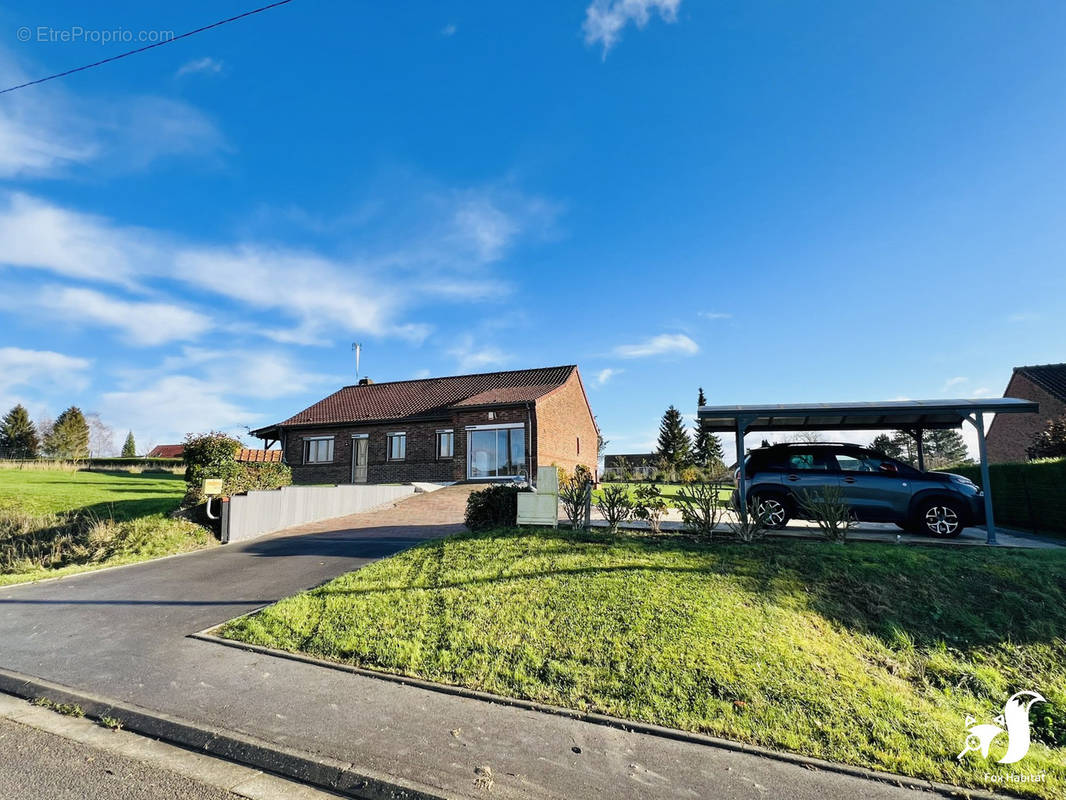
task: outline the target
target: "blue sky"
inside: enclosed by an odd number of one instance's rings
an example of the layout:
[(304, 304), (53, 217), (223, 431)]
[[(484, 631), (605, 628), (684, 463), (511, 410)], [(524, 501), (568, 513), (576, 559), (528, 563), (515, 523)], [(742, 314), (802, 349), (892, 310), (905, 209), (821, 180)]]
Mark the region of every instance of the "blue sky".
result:
[[(37, 417), (76, 403), (148, 446), (212, 427), (235, 431), (282, 419), (353, 379), (352, 341), (364, 343), (363, 372), (378, 380), (577, 362), (612, 452), (646, 449), (667, 404), (692, 414), (700, 384), (712, 403), (830, 401), (1000, 395), (1014, 365), (1066, 360), (1066, 157), (1066, 7), (1057, 2), (814, 3), (605, 0), (546, 3), (433, 2), (370, 5), (296, 0), (285, 7), (122, 61), (0, 98), (0, 406), (24, 402)], [(0, 76), (6, 86), (113, 54), (131, 45), (50, 40), (69, 30), (184, 31), (250, 7), (232, 0), (175, 4), (39, 2), (0, 5)]]

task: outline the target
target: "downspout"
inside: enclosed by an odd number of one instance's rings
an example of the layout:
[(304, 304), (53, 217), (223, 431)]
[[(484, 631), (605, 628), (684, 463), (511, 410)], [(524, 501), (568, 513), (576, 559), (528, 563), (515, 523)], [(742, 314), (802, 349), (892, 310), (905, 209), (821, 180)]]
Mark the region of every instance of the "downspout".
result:
[(534, 428), (534, 417), (535, 403), (530, 401), (526, 401), (527, 421), (529, 432), (528, 436), (527, 459), (527, 479), (530, 485), (534, 485), (534, 481), (535, 475), (533, 469), (533, 450), (535, 441)]

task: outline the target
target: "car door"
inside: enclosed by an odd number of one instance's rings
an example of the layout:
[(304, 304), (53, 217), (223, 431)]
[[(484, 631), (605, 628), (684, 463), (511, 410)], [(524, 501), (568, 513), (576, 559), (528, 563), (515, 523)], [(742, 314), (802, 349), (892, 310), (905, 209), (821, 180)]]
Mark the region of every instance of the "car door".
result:
[(801, 504), (806, 492), (816, 492), (825, 486), (838, 484), (837, 466), (831, 454), (817, 450), (798, 450), (789, 452), (782, 482), (793, 498), (793, 508), (802, 514)]
[(897, 521), (900, 517), (899, 507), (907, 508), (907, 502), (900, 502), (905, 497), (909, 500), (908, 476), (902, 474), (895, 462), (875, 454), (856, 452), (837, 452), (835, 457), (840, 473), (840, 484), (845, 498), (858, 519), (872, 521)]

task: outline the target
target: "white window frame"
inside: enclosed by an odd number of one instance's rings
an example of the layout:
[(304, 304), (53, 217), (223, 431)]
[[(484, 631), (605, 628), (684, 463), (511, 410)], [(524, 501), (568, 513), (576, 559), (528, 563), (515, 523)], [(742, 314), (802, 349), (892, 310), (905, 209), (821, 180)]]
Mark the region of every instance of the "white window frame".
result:
[(465, 426), (466, 436), (466, 472), (467, 480), (476, 481), (488, 481), (513, 480), (524, 478), (528, 481), (528, 476), (518, 475), (472, 476), (472, 448), (471, 444), (472, 438), (471, 433), (475, 431), (486, 430), (515, 429), (523, 429), (524, 433), (525, 455), (525, 462), (523, 466), (529, 470), (530, 449), (531, 445), (526, 423), (521, 422), (517, 423), (505, 423)]
[[(449, 460), (454, 458), (455, 452), (455, 436), (454, 429), (438, 429), (435, 433), (435, 438), (436, 456), (437, 460)], [(442, 454), (441, 439), (442, 435), (450, 435), (450, 451), (447, 456)]]
[[(333, 463), (335, 454), (335, 436), (303, 437), (303, 464), (324, 464)], [(311, 458), (312, 448), (314, 444), (315, 455), (318, 455), (317, 451), (323, 441), (329, 443), (327, 448), (328, 458), (323, 459), (317, 458)]]
[[(387, 462), (397, 463), (406, 461), (406, 447), (407, 431), (395, 431), (386, 433), (387, 440), (386, 457)], [(399, 458), (393, 458), (393, 441), (397, 438), (403, 438), (403, 456)]]

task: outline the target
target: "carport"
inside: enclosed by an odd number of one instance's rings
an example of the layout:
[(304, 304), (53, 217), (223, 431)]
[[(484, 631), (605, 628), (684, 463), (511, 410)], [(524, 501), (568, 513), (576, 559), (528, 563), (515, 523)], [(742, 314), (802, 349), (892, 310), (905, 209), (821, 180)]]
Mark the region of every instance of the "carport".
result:
[[(928, 430), (961, 428), (964, 422), (970, 422), (977, 429), (988, 545), (996, 544), (985, 436), (984, 414), (1037, 413), (1038, 403), (1010, 397), (997, 399), (907, 401), (848, 403), (701, 406), (698, 410), (698, 423), (706, 431), (736, 434), (737, 465), (743, 464), (745, 455), (744, 436), (751, 432), (785, 432), (855, 430), (889, 430), (904, 431), (915, 438), (919, 469), (924, 471), (923, 433)], [(738, 486), (741, 514), (747, 515), (746, 484), (741, 479)]]

